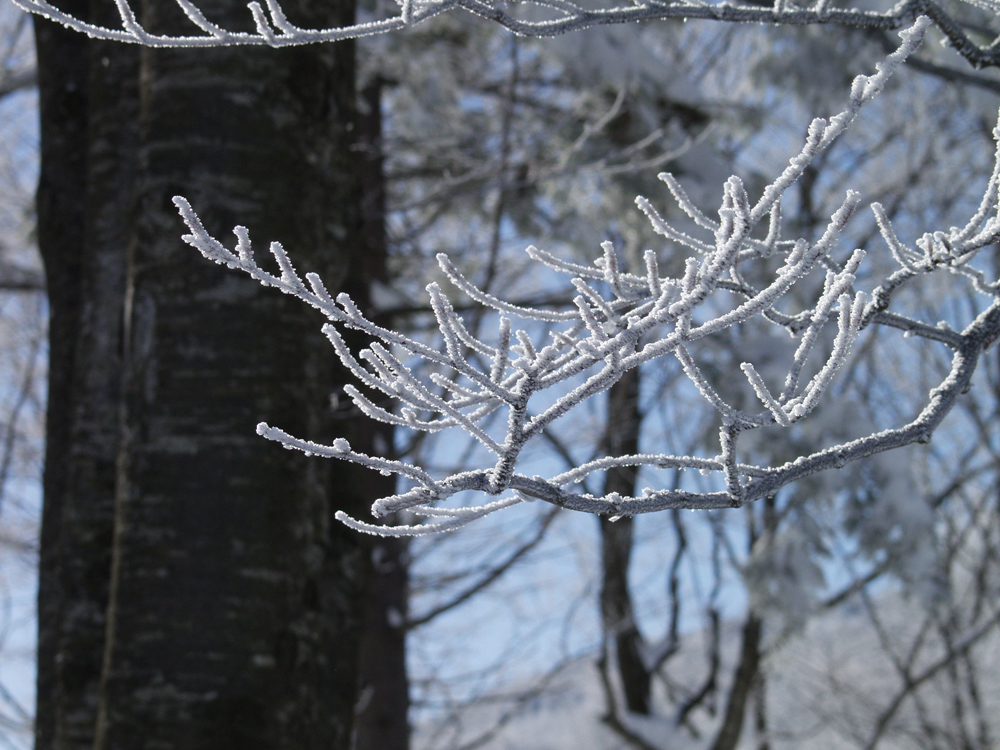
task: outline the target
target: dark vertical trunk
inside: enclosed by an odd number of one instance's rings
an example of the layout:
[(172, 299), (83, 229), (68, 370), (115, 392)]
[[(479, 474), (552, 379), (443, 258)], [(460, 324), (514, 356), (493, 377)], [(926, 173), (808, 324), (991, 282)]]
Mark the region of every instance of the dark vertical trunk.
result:
[[(260, 244), (280, 237), (301, 267), (315, 270), (337, 287), (346, 279), (359, 228), (357, 171), (353, 162), (354, 74), (350, 43), (285, 50), (229, 49), (142, 52), (140, 187), (134, 240), (129, 249), (126, 321), (125, 417), (118, 478), (112, 586), (96, 749), (193, 748), (260, 750), (349, 747), (353, 712), (367, 544), (330, 519), (335, 507), (360, 515), (369, 503), (355, 471), (290, 452), (258, 438), (253, 426), (263, 419), (313, 441), (332, 439), (328, 394), (335, 380), (332, 353), (319, 331), (319, 320), (296, 301), (225, 269), (211, 266), (179, 241), (171, 196), (186, 193), (212, 232), (222, 235), (238, 222), (248, 225)], [(333, 17), (308, 19), (319, 26), (349, 23), (352, 9), (343, 3), (327, 9)], [(239, 22), (231, 6), (205, 9), (228, 25)], [(366, 451), (363, 427), (340, 429)], [(146, 12), (155, 25), (161, 6), (152, 2)]]
[(770, 741), (769, 722), (767, 700), (767, 683), (764, 674), (758, 674), (754, 691), (754, 706), (755, 732), (757, 740), (757, 750), (770, 750), (771, 746)]
[(407, 750), (409, 746), (408, 705), (408, 685), (405, 657), (405, 628), (408, 570), (406, 558), (406, 545), (402, 539), (379, 539), (372, 543), (371, 557), (374, 569), (367, 591), (364, 632), (360, 649), (359, 685), (354, 750)]
[[(628, 584), (628, 572), (632, 550), (634, 521), (630, 516), (614, 521), (600, 516), (602, 547), (602, 586), (600, 595), (602, 626), (605, 644), (614, 644), (618, 670), (628, 710), (640, 714), (650, 714), (651, 675), (642, 657), (643, 640), (635, 619)], [(641, 423), (639, 407), (639, 372), (634, 369), (629, 371), (609, 390), (607, 423), (604, 443), (610, 456), (637, 453)], [(618, 467), (607, 472), (604, 493), (616, 492), (625, 496), (634, 494), (638, 472), (636, 467)]]
[[(333, 420), (328, 394), (346, 375), (337, 369), (316, 318), (300, 303), (205, 261), (179, 240), (182, 229), (169, 198), (186, 194), (211, 230), (224, 236), (237, 222), (248, 225), (261, 250), (272, 238), (284, 241), (301, 268), (321, 272), (332, 289), (347, 288), (364, 301), (366, 281), (382, 261), (362, 229), (356, 152), (353, 47), (350, 43), (284, 50), (240, 49), (161, 51), (97, 44), (39, 21), (39, 58), (43, 113), (43, 173), (39, 196), (40, 237), (52, 299), (52, 372), (39, 609), (38, 748), (332, 749), (350, 747), (370, 544), (330, 519), (337, 508), (359, 516), (385, 487), (364, 471), (297, 455), (255, 436), (254, 425), (262, 419), (316, 441), (342, 434), (366, 453), (392, 436), (353, 420)], [(293, 21), (330, 27), (351, 21), (354, 5), (345, 1), (287, 9)], [(204, 8), (210, 17), (234, 28), (247, 20), (242, 2)], [(154, 1), (143, 9), (144, 21), (159, 30), (175, 22), (175, 7)]]
[(133, 193), (138, 49), (87, 41), (85, 37), (36, 18), (40, 90), (42, 161), (38, 198), (39, 242), (46, 268), (50, 314), (50, 363), (48, 429), (39, 591), (38, 697), (36, 746), (40, 748), (92, 748), (97, 692), (105, 633), (120, 399), (121, 320), (124, 291), (124, 235)]
[[(744, 621), (739, 657), (726, 701), (722, 723), (712, 745), (712, 750), (735, 750), (742, 734), (748, 711), (749, 702), (756, 688), (760, 684), (762, 701), (764, 697), (760, 674), (761, 646), (763, 624), (759, 615), (750, 608)], [(747, 549), (751, 555), (760, 544), (766, 548), (773, 544), (779, 518), (776, 509), (777, 497), (771, 494), (752, 507), (746, 507), (747, 529)]]
[(61, 568), (59, 556), (66, 491), (71, 427), (71, 395), (75, 365), (75, 346), (80, 326), (80, 293), (78, 282), (81, 263), (79, 240), (83, 235), (83, 206), (77, 202), (85, 184), (86, 93), (85, 76), (73, 54), (63, 57), (52, 53), (54, 48), (85, 47), (84, 39), (61, 27), (35, 17), (41, 119), (41, 140), (42, 154), (37, 202), (39, 244), (45, 265), (50, 310), (49, 329), (50, 368), (46, 430), (49, 441), (44, 470), (44, 490), (39, 579), (39, 616), (36, 729), (36, 747), (43, 750), (53, 747), (60, 720), (58, 695), (64, 693), (58, 671), (59, 627), (65, 601), (58, 578)]
[[(354, 750), (405, 750), (409, 749), (408, 688), (405, 653), (408, 588), (408, 546), (404, 538), (368, 538), (370, 546), (371, 576), (366, 591), (363, 634), (359, 653), (358, 699), (355, 721)], [(382, 144), (381, 92), (382, 82), (377, 76), (361, 92), (357, 130), (362, 203), (362, 247), (369, 266), (365, 275), (372, 280), (387, 281), (385, 216), (386, 208)], [(373, 485), (371, 494), (385, 495), (393, 492), (395, 480), (367, 472), (368, 479)], [(377, 429), (378, 437), (387, 446), (392, 446), (392, 427), (380, 424)], [(360, 302), (366, 302), (368, 289), (366, 284), (353, 295)]]
[(758, 676), (760, 664), (760, 644), (762, 632), (761, 619), (751, 612), (744, 623), (740, 655), (732, 686), (729, 691), (723, 717), (723, 722), (712, 746), (712, 750), (735, 750), (741, 736), (746, 717), (748, 703)]

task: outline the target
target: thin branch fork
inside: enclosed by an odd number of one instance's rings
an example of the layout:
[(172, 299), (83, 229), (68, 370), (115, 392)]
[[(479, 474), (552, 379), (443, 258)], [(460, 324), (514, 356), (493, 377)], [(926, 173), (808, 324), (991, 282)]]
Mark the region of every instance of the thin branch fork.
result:
[(401, 12), (396, 17), (322, 29), (306, 29), (290, 23), (278, 0), (265, 0), (266, 9), (255, 0), (247, 5), (256, 27), (256, 32), (233, 32), (212, 23), (192, 0), (175, 0), (180, 8), (202, 33), (176, 36), (151, 34), (139, 22), (128, 0), (116, 0), (122, 28), (111, 28), (88, 23), (65, 12), (45, 0), (11, 0), (22, 10), (42, 16), (97, 39), (134, 43), (152, 47), (289, 46), (354, 39), (398, 31), (459, 8), (503, 26), (518, 35), (528, 37), (551, 37), (590, 27), (669, 19), (701, 19), (734, 23), (765, 23), (771, 25), (833, 25), (851, 28), (886, 31), (900, 30), (920, 15), (928, 16), (962, 57), (976, 69), (1000, 66), (1000, 46), (975, 44), (964, 31), (962, 23), (933, 0), (903, 0), (888, 11), (880, 13), (860, 8), (830, 8), (828, 0), (819, 0), (811, 7), (798, 7), (779, 2), (772, 5), (732, 4), (727, 0), (715, 3), (690, 0), (667, 2), (655, 0), (588, 9), (568, 0), (528, 2), (554, 18), (527, 21), (507, 11), (503, 5), (485, 0), (398, 0)]
[[(492, 343), (472, 335), (440, 287), (428, 285), (430, 305), (444, 345), (437, 348), (373, 323), (346, 294), (333, 298), (315, 274), (299, 275), (279, 242), (269, 246), (279, 274), (257, 265), (246, 228), (236, 227), (237, 247), (232, 251), (208, 233), (186, 199), (174, 199), (191, 233), (182, 238), (211, 260), (244, 272), (319, 309), (331, 322), (324, 329), (339, 358), (368, 390), (382, 393), (399, 406), (390, 411), (351, 385), (344, 392), (370, 417), (427, 433), (455, 427), (476, 438), (491, 458), (486, 464), (440, 478), (412, 464), (358, 453), (342, 438), (328, 447), (307, 442), (262, 423), (257, 432), (287, 447), (348, 461), (402, 477), (409, 488), (373, 503), (375, 517), (407, 511), (429, 522), (389, 528), (338, 515), (339, 520), (362, 532), (387, 535), (415, 535), (451, 530), (503, 508), (537, 499), (564, 508), (616, 518), (669, 509), (738, 507), (771, 494), (793, 481), (914, 442), (925, 442), (968, 386), (979, 360), (1000, 333), (1000, 286), (969, 263), (1000, 236), (1000, 151), (980, 205), (965, 227), (926, 233), (912, 249), (901, 243), (881, 206), (873, 207), (882, 236), (899, 268), (877, 287), (872, 300), (853, 286), (865, 253), (856, 248), (845, 263), (831, 257), (860, 200), (851, 190), (819, 239), (782, 238), (780, 199), (809, 165), (847, 129), (902, 62), (917, 49), (931, 20), (923, 17), (900, 34), (903, 43), (869, 76), (859, 76), (852, 85), (847, 109), (828, 120), (818, 118), (811, 123), (804, 147), (753, 203), (737, 176), (726, 181), (717, 221), (697, 210), (674, 177), (661, 176), (680, 207), (707, 236), (694, 238), (675, 229), (644, 199), (636, 200), (658, 234), (691, 252), (679, 277), (663, 276), (657, 252), (647, 250), (637, 274), (622, 268), (610, 242), (590, 267), (564, 261), (532, 247), (527, 252), (534, 261), (569, 277), (577, 293), (571, 309), (559, 311), (512, 304), (475, 287), (444, 254), (437, 258), (443, 274), (455, 288), (498, 316), (499, 329)], [(819, 408), (865, 324), (885, 323), (953, 347), (952, 371), (929, 395), (928, 405), (912, 423), (817, 452), (776, 468), (738, 462), (740, 435), (764, 426), (790, 428)], [(676, 356), (691, 383), (720, 415), (720, 453), (716, 457), (645, 454), (603, 457), (553, 477), (527, 476), (516, 471), (525, 450), (582, 403), (613, 386), (627, 371), (666, 356)], [(760, 318), (800, 339), (780, 391), (773, 391), (750, 361), (739, 366), (760, 403), (759, 411), (740, 410), (725, 401), (702, 372), (691, 344), (727, 334), (732, 328)], [(966, 276), (976, 291), (989, 296), (993, 303), (959, 334), (888, 313), (893, 294), (912, 279), (938, 271)], [(704, 491), (643, 489), (637, 496), (593, 495), (579, 488), (592, 473), (622, 466), (693, 470), (719, 476), (720, 490)], [(814, 272), (826, 275), (811, 309), (791, 317), (780, 313), (783, 298)], [(735, 284), (743, 299), (725, 303), (719, 293), (741, 279), (735, 269), (757, 264), (772, 279), (757, 291)], [(355, 357), (337, 331), (339, 325), (363, 331), (376, 342)], [(485, 503), (468, 508), (443, 505), (450, 497), (469, 490), (487, 495)], [(528, 402), (542, 392), (561, 394), (533, 415)], [(820, 353), (821, 332), (831, 325), (837, 330), (828, 352)], [(486, 420), (499, 409), (508, 410), (502, 430)], [(422, 360), (435, 371), (425, 378), (415, 366)], [(753, 231), (767, 221), (765, 240)], [(775, 256), (784, 262), (772, 271)]]

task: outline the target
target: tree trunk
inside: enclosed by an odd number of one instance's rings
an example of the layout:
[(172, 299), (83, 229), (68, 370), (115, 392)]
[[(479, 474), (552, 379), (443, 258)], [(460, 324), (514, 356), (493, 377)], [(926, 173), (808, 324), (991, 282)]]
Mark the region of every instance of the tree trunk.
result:
[[(45, 263), (49, 301), (49, 384), (39, 589), (39, 620), (36, 748), (91, 748), (105, 632), (121, 388), (121, 321), (124, 296), (124, 246), (135, 172), (138, 48), (100, 43), (35, 17), (41, 117), (41, 172), (37, 199), (40, 249)], [(116, 190), (104, 192), (101, 185), (116, 185)]]
[(408, 702), (408, 685), (405, 657), (408, 567), (406, 556), (407, 545), (401, 539), (377, 538), (372, 545), (371, 556), (374, 566), (366, 604), (364, 626), (359, 658), (359, 686), (354, 745), (354, 750), (405, 750), (409, 749)]
[[(209, 263), (179, 240), (183, 231), (169, 198), (187, 195), (212, 231), (224, 237), (236, 223), (248, 225), (259, 246), (280, 238), (301, 268), (320, 272), (331, 289), (349, 289), (364, 305), (367, 280), (385, 251), (364, 246), (357, 167), (353, 46), (349, 43), (290, 49), (153, 50), (98, 44), (39, 21), (39, 61), (43, 108), (43, 173), (39, 196), (40, 237), (52, 302), (52, 371), (39, 608), (38, 748), (160, 749), (349, 748), (355, 710), (358, 655), (372, 545), (332, 520), (334, 509), (360, 516), (387, 481), (356, 468), (290, 453), (254, 434), (262, 419), (316, 441), (343, 435), (361, 450), (371, 453), (377, 432), (357, 419), (333, 420), (328, 393), (347, 375), (336, 367), (318, 318), (298, 302)], [(350, 22), (354, 5), (342, 2), (286, 8), (294, 22), (327, 26)], [(177, 6), (152, 0), (142, 8), (144, 23), (158, 31), (177, 23)], [(210, 18), (234, 28), (248, 19), (243, 3), (202, 5)]]
[[(600, 597), (603, 636), (606, 644), (614, 643), (618, 670), (629, 712), (647, 715), (650, 711), (651, 675), (642, 658), (643, 640), (635, 619), (628, 586), (628, 572), (632, 550), (634, 518), (626, 517), (613, 521), (599, 516), (602, 544), (602, 585)], [(641, 418), (639, 407), (639, 376), (637, 368), (629, 371), (609, 390), (607, 426), (605, 432), (605, 445), (610, 456), (637, 453)], [(617, 467), (607, 472), (604, 493), (616, 492), (625, 496), (635, 494), (637, 467)]]
[(722, 724), (712, 746), (712, 750), (736, 750), (746, 718), (747, 705), (757, 679), (760, 665), (760, 643), (762, 631), (761, 619), (752, 612), (748, 615), (743, 627), (741, 651), (733, 683), (729, 691)]
[[(358, 697), (355, 721), (354, 750), (409, 750), (408, 707), (409, 703), (405, 645), (408, 596), (408, 544), (405, 538), (368, 537), (372, 567), (370, 582), (366, 587), (367, 594), (359, 658)], [(385, 228), (386, 198), (383, 167), (381, 102), (382, 80), (376, 76), (361, 92), (357, 131), (362, 203), (362, 247), (371, 264), (365, 275), (372, 280), (387, 281), (385, 262), (387, 241)], [(370, 481), (378, 484), (371, 491), (382, 496), (393, 492), (395, 481), (367, 471)], [(392, 427), (379, 423), (378, 434), (386, 446), (392, 445)], [(367, 286), (356, 291), (367, 301)]]

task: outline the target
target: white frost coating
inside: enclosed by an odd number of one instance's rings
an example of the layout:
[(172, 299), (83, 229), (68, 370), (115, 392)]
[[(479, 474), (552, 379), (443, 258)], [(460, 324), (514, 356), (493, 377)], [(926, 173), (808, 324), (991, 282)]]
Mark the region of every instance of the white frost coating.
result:
[[(704, 19), (724, 22), (804, 25), (821, 24), (884, 30), (900, 29), (918, 13), (927, 12), (955, 50), (976, 67), (1000, 65), (1000, 50), (988, 44), (978, 45), (965, 34), (961, 21), (934, 0), (902, 0), (884, 13), (871, 10), (868, 3), (857, 2), (846, 8), (830, 8), (828, 0), (819, 0), (790, 7), (784, 3), (735, 5), (728, 0), (673, 0), (639, 0), (624, 4), (581, 4), (567, 0), (526, 0), (508, 7), (492, 0), (397, 0), (399, 15), (338, 27), (312, 29), (296, 26), (288, 20), (278, 0), (265, 0), (266, 9), (256, 0), (247, 4), (248, 16), (254, 20), (255, 32), (233, 32), (209, 21), (192, 0), (174, 0), (199, 33), (175, 36), (152, 34), (144, 30), (128, 0), (115, 0), (121, 23), (120, 28), (104, 27), (81, 20), (44, 0), (11, 0), (17, 7), (98, 39), (135, 43), (152, 47), (210, 47), (244, 45), (282, 47), (366, 37), (406, 29), (445, 12), (463, 10), (502, 25), (520, 36), (550, 37), (598, 25), (626, 24), (667, 18)], [(855, 86), (860, 94), (867, 95), (879, 83), (866, 79)], [(997, 0), (966, 0), (971, 4), (996, 12)], [(527, 14), (518, 6), (529, 6)]]
[[(532, 260), (568, 277), (577, 294), (570, 310), (556, 311), (513, 305), (478, 289), (442, 255), (437, 258), (446, 278), (460, 292), (500, 314), (497, 334), (488, 341), (474, 338), (437, 284), (426, 287), (443, 346), (435, 348), (373, 323), (346, 294), (333, 298), (313, 273), (302, 280), (279, 243), (269, 246), (281, 275), (263, 270), (254, 259), (247, 230), (237, 226), (235, 252), (209, 235), (185, 198), (173, 199), (190, 231), (183, 239), (213, 261), (238, 269), (319, 309), (331, 322), (323, 328), (341, 361), (360, 383), (344, 389), (359, 410), (374, 419), (426, 433), (455, 428), (475, 437), (492, 454), (489, 464), (441, 477), (414, 465), (357, 452), (343, 438), (328, 446), (305, 441), (262, 423), (257, 432), (289, 448), (348, 461), (403, 477), (410, 489), (376, 501), (371, 509), (377, 518), (405, 510), (433, 521), (393, 527), (370, 524), (338, 514), (336, 518), (360, 532), (384, 535), (415, 535), (454, 530), (482, 516), (525, 501), (538, 500), (614, 518), (670, 508), (733, 508), (767, 495), (799, 478), (916, 441), (926, 441), (965, 388), (983, 351), (1000, 335), (1000, 285), (968, 265), (977, 252), (1000, 239), (997, 209), (1000, 166), (995, 169), (978, 209), (966, 227), (925, 233), (913, 250), (899, 241), (884, 210), (873, 206), (880, 231), (899, 267), (868, 295), (853, 286), (865, 253), (858, 248), (844, 261), (835, 258), (837, 243), (861, 198), (850, 190), (818, 241), (782, 237), (780, 198), (816, 157), (840, 135), (920, 42), (929, 22), (923, 17), (901, 34), (904, 43), (870, 76), (854, 80), (848, 109), (828, 120), (814, 119), (804, 147), (754, 204), (737, 176), (726, 181), (717, 221), (695, 207), (675, 178), (663, 174), (662, 180), (702, 236), (691, 237), (673, 228), (643, 197), (636, 201), (659, 233), (691, 252), (679, 277), (663, 276), (663, 260), (648, 250), (637, 274), (622, 268), (612, 245), (606, 242), (592, 267), (566, 262), (533, 247), (526, 251)], [(738, 462), (740, 434), (767, 426), (790, 427), (809, 416), (826, 395), (864, 327), (883, 323), (950, 346), (955, 350), (951, 372), (931, 394), (926, 408), (913, 422), (771, 467)], [(548, 427), (588, 399), (610, 388), (629, 370), (665, 356), (675, 356), (689, 379), (718, 414), (720, 449), (716, 458), (646, 454), (603, 457), (549, 478), (517, 473), (523, 453)], [(760, 372), (750, 361), (740, 367), (764, 407), (751, 413), (727, 403), (701, 371), (694, 343), (729, 332), (734, 326), (763, 320), (801, 339), (775, 379), (773, 362)], [(993, 304), (960, 333), (887, 312), (894, 291), (912, 278), (939, 270), (968, 275), (975, 289), (994, 298)], [(696, 471), (717, 477), (718, 491), (656, 490), (646, 486), (636, 497), (583, 495), (577, 488), (590, 474), (617, 466)], [(788, 291), (817, 271), (826, 277), (811, 306), (793, 315), (780, 310)], [(355, 356), (337, 330), (339, 326), (363, 331), (375, 342)], [(470, 489), (492, 498), (483, 504), (459, 509), (441, 503)], [(535, 338), (517, 322), (543, 322), (552, 330), (543, 338)], [(818, 356), (823, 330), (837, 326), (830, 350)], [(412, 364), (421, 360), (435, 366), (425, 379)], [(534, 414), (528, 404), (544, 390), (543, 407)], [(426, 4), (410, 5), (416, 21)], [(762, 279), (758, 288), (743, 279), (747, 278)], [(501, 410), (507, 419), (487, 419)]]

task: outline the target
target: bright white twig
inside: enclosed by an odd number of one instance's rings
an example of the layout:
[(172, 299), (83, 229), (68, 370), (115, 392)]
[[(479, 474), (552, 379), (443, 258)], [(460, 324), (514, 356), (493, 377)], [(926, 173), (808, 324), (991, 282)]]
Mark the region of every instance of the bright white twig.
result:
[(757, 396), (772, 414), (776, 422), (781, 426), (786, 427), (792, 423), (788, 416), (784, 411), (781, 405), (770, 392), (762, 378), (752, 364), (748, 362), (743, 362), (740, 367)]
[(220, 27), (210, 22), (204, 15), (200, 9), (189, 0), (176, 0), (178, 4), (187, 16), (193, 23), (213, 37), (220, 40), (226, 38), (226, 32)]
[(378, 536), (393, 537), (413, 537), (455, 530), (471, 522), (488, 514), (524, 502), (519, 498), (507, 498), (475, 508), (457, 509), (453, 512), (430, 513), (426, 515), (448, 515), (449, 520), (428, 524), (389, 526), (375, 525), (356, 520), (342, 511), (335, 512), (335, 519), (357, 531)]
[[(395, 406), (380, 405), (349, 383), (344, 390), (364, 414), (398, 426), (428, 433), (455, 428), (478, 439), (493, 455), (485, 464), (442, 476), (421, 468), (356, 452), (342, 440), (323, 447), (262, 424), (262, 434), (286, 446), (400, 475), (418, 486), (372, 504), (376, 517), (407, 510), (443, 521), (388, 529), (338, 515), (347, 524), (368, 534), (409, 535), (446, 531), (508, 506), (534, 498), (574, 510), (619, 517), (671, 508), (718, 508), (739, 506), (775, 492), (794, 480), (918, 440), (926, 440), (969, 382), (981, 354), (1000, 336), (1000, 301), (996, 301), (960, 334), (885, 311), (895, 290), (915, 277), (940, 269), (968, 276), (977, 290), (998, 297), (1000, 286), (969, 261), (1000, 234), (997, 212), (1000, 165), (987, 186), (982, 203), (965, 229), (927, 232), (917, 243), (922, 255), (900, 243), (880, 206), (874, 208), (881, 232), (899, 266), (868, 296), (853, 287), (865, 252), (856, 249), (844, 263), (836, 246), (860, 199), (850, 190), (818, 240), (782, 239), (780, 197), (823, 150), (844, 131), (918, 41), (928, 22), (924, 19), (902, 34), (904, 42), (872, 76), (856, 79), (848, 108), (828, 121), (814, 120), (803, 148), (754, 204), (736, 176), (726, 182), (717, 223), (695, 207), (676, 180), (665, 175), (667, 187), (704, 237), (692, 237), (673, 228), (644, 198), (637, 201), (656, 231), (690, 252), (679, 277), (664, 277), (656, 252), (646, 251), (639, 274), (621, 267), (614, 248), (607, 242), (593, 267), (572, 263), (530, 247), (529, 257), (568, 279), (577, 292), (572, 309), (555, 311), (511, 304), (474, 286), (445, 255), (437, 259), (454, 288), (501, 317), (495, 347), (474, 337), (439, 286), (426, 288), (443, 346), (434, 347), (372, 323), (347, 295), (332, 296), (313, 273), (300, 278), (280, 244), (270, 246), (280, 275), (263, 270), (254, 259), (247, 230), (236, 227), (237, 247), (231, 251), (209, 234), (185, 199), (174, 199), (190, 232), (183, 239), (207, 257), (303, 300), (325, 314), (331, 323), (324, 330), (339, 358), (361, 385), (388, 396)], [(909, 424), (772, 467), (738, 462), (739, 435), (769, 425), (790, 428), (820, 405), (865, 325), (881, 322), (943, 343), (955, 350), (952, 368), (918, 418)], [(590, 398), (612, 387), (628, 371), (670, 354), (677, 357), (688, 379), (718, 414), (720, 454), (713, 458), (649, 453), (604, 457), (548, 478), (517, 473), (523, 453), (550, 427)], [(765, 409), (751, 414), (728, 405), (702, 370), (692, 344), (728, 334), (734, 327), (764, 320), (802, 338), (789, 360), (781, 394), (775, 397), (751, 362), (741, 368)], [(590, 495), (574, 490), (589, 474), (619, 466), (704, 471), (725, 483), (710, 491), (642, 489), (636, 497)], [(803, 387), (802, 374), (836, 311), (837, 333), (823, 364)], [(798, 295), (794, 315), (779, 309), (791, 290), (823, 267), (827, 269), (821, 291)], [(503, 496), (474, 508), (450, 509), (439, 504), (464, 491)], [(336, 329), (339, 325), (362, 331), (374, 342), (355, 356)], [(269, 5), (273, 27), (285, 35), (289, 28)], [(759, 291), (748, 287), (744, 278), (765, 278)], [(550, 327), (547, 339), (537, 335), (538, 322)], [(433, 367), (426, 376), (417, 365), (421, 359)], [(772, 256), (783, 254), (783, 262), (775, 271)], [(506, 409), (506, 419), (486, 419)], [(426, 4), (415, 3), (415, 19)]]
[[(96, 39), (135, 43), (153, 47), (211, 47), (240, 45), (281, 47), (355, 39), (399, 31), (449, 11), (466, 10), (505, 27), (521, 36), (548, 37), (598, 25), (625, 24), (671, 18), (706, 19), (718, 22), (805, 25), (832, 24), (849, 27), (888, 30), (901, 28), (928, 5), (929, 0), (902, 0), (885, 12), (876, 12), (864, 7), (830, 8), (822, 2), (813, 8), (785, 8), (775, 5), (734, 5), (725, 0), (710, 2), (703, 0), (635, 0), (620, 6), (611, 1), (603, 7), (584, 6), (562, 0), (526, 0), (528, 4), (548, 11), (530, 21), (530, 14), (508, 12), (503, 6), (488, 0), (406, 0), (400, 3), (399, 16), (349, 25), (310, 29), (300, 28), (288, 22), (278, 0), (267, 0), (268, 21), (258, 2), (248, 4), (248, 13), (255, 19), (256, 32), (232, 32), (206, 21), (203, 14), (187, 0), (177, 0), (182, 10), (202, 35), (159, 35), (149, 33), (139, 25), (127, 0), (117, 0), (122, 28), (110, 28), (83, 21), (44, 0), (12, 0), (21, 10), (42, 16)], [(947, 10), (931, 0), (939, 28), (970, 63), (977, 66), (1000, 64), (1000, 55), (995, 48), (973, 42)]]
[(412, 465), (397, 461), (369, 456), (352, 450), (348, 442), (340, 437), (328, 446), (296, 438), (281, 430), (262, 422), (257, 425), (257, 433), (263, 437), (278, 442), (287, 447), (303, 451), (307, 454), (348, 460), (381, 471), (386, 471), (411, 478), (428, 487), (435, 487), (436, 483), (425, 471)]

